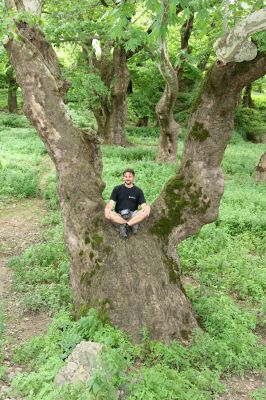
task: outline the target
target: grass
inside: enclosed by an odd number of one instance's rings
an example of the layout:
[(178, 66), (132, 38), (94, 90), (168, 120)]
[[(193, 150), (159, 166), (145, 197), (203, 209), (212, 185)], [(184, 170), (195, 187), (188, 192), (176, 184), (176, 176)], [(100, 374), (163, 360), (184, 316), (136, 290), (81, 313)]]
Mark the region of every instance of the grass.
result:
[(6, 114), (1, 112), (0, 117), (0, 199), (20, 198), (31, 197), (37, 197), (39, 193), (39, 180), (42, 167), (42, 162), (43, 158), (48, 157), (43, 144), (24, 116)]
[[(226, 389), (221, 383), (221, 376), (241, 374), (251, 370), (262, 371), (265, 363), (265, 351), (256, 333), (256, 326), (264, 324), (265, 306), (265, 232), (266, 222), (262, 213), (266, 208), (265, 184), (255, 184), (252, 175), (256, 164), (265, 149), (264, 145), (244, 142), (236, 132), (226, 151), (223, 163), (226, 182), (218, 220), (206, 226), (195, 236), (181, 243), (178, 250), (181, 258), (184, 276), (188, 282), (186, 289), (205, 331), (195, 330), (192, 346), (184, 347), (174, 341), (169, 346), (149, 340), (149, 332), (144, 330), (142, 343), (136, 345), (124, 333), (101, 320), (93, 308), (77, 322), (71, 316), (71, 294), (69, 286), (69, 267), (62, 236), (62, 228), (55, 190), (56, 177), (54, 172), (48, 177), (44, 192), (51, 210), (44, 222), (49, 228), (44, 235), (43, 242), (30, 247), (19, 257), (12, 258), (8, 264), (13, 269), (14, 285), (22, 294), (23, 308), (28, 311), (49, 310), (55, 316), (47, 334), (32, 339), (16, 350), (16, 361), (28, 365), (28, 372), (17, 376), (13, 383), (15, 392), (27, 399), (72, 399), (117, 399), (118, 390), (122, 385), (127, 388), (127, 399), (134, 400), (211, 400)], [(133, 167), (137, 173), (137, 184), (143, 188), (148, 202), (153, 202), (167, 179), (175, 173), (176, 166), (155, 163), (157, 132), (149, 135), (143, 132), (139, 136), (131, 130), (130, 135), (144, 145), (125, 149), (103, 146), (104, 178), (106, 185), (103, 197), (107, 200), (113, 186), (121, 182), (121, 173), (125, 167)], [(54, 377), (72, 350), (82, 340), (92, 340), (104, 344), (103, 367), (88, 383), (55, 389), (53, 382)], [(46, 155), (43, 146), (30, 127), (11, 127), (4, 126), (1, 136), (1, 152), (5, 165), (10, 165), (12, 156), (20, 167), (26, 166), (28, 171), (36, 175)], [(263, 391), (253, 392), (253, 399), (263, 398)], [(11, 197), (15, 195), (6, 191), (5, 196)]]

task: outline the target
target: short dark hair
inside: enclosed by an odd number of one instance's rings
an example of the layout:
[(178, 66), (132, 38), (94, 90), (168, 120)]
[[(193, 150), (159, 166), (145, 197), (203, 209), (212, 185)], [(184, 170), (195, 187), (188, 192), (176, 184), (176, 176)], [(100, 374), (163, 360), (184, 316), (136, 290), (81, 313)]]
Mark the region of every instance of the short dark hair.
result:
[(123, 172), (123, 176), (127, 173), (131, 173), (134, 177), (135, 175), (135, 171), (133, 169), (129, 168), (125, 169)]

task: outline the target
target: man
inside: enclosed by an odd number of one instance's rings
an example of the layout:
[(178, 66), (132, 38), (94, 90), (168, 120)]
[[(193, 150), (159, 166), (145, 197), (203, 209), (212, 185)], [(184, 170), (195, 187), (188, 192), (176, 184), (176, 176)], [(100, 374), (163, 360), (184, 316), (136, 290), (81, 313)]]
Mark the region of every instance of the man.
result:
[[(123, 238), (127, 237), (130, 229), (134, 235), (137, 233), (139, 223), (149, 216), (150, 212), (150, 206), (146, 204), (145, 198), (142, 190), (133, 184), (134, 181), (135, 173), (133, 169), (128, 168), (123, 173), (123, 178), (124, 184), (114, 187), (110, 199), (105, 208), (105, 217), (119, 226), (119, 230), (120, 234)], [(138, 210), (138, 206), (140, 206), (141, 210)]]

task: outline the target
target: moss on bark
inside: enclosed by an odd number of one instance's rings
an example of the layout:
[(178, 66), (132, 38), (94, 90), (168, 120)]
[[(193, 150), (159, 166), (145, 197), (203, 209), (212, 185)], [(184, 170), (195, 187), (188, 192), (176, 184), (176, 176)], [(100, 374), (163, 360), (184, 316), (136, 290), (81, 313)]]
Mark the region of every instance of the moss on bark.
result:
[(195, 122), (193, 126), (188, 135), (189, 139), (192, 139), (197, 140), (201, 142), (207, 139), (210, 135), (208, 131), (208, 130), (205, 129), (203, 124), (198, 122)]

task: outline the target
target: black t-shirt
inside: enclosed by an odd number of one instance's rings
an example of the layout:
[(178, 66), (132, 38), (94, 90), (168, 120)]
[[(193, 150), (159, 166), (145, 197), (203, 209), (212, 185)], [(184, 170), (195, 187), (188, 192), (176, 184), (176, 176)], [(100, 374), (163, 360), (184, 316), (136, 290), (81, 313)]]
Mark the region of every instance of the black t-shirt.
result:
[(130, 188), (128, 188), (123, 184), (115, 187), (114, 188), (111, 195), (110, 199), (116, 202), (115, 209), (116, 212), (118, 212), (125, 209), (129, 209), (132, 211), (138, 210), (138, 206), (146, 202), (143, 192), (141, 189), (134, 185)]

